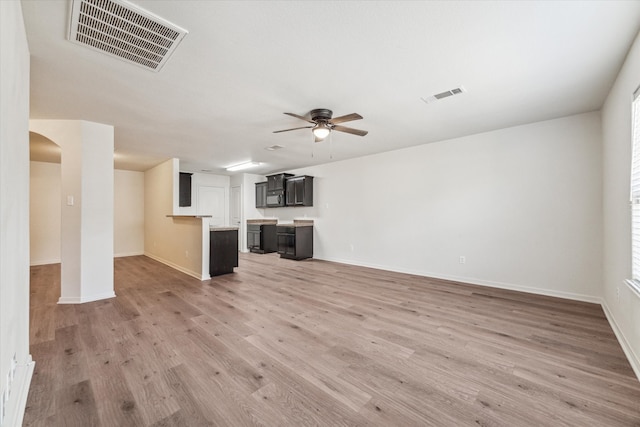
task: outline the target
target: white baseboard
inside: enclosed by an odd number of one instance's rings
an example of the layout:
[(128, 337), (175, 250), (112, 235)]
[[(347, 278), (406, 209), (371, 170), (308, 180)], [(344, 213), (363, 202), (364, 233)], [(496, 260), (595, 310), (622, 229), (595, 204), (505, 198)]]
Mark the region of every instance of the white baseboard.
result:
[(211, 278), (209, 276), (205, 277), (200, 273), (187, 269), (170, 261), (164, 259), (155, 255), (145, 252), (144, 255), (148, 257), (164, 264), (172, 268), (181, 272), (197, 279), (201, 281), (208, 280)]
[(23, 422), (24, 414), (30, 385), (34, 370), (35, 363), (29, 354), (26, 361), (22, 364), (18, 363), (15, 372), (15, 376), (12, 385), (12, 391), (9, 400), (7, 404), (4, 422), (2, 422), (2, 426), (10, 427), (21, 426)]
[[(60, 258), (55, 259), (45, 260), (33, 260), (30, 262), (30, 266), (38, 266), (43, 265), (58, 264), (62, 262)], [(114, 254), (114, 258), (133, 256), (138, 256), (145, 255), (143, 251), (133, 251), (135, 252), (130, 252), (118, 253)]]
[(446, 280), (468, 284), (490, 287), (542, 295), (598, 304), (602, 302), (599, 297), (581, 294), (525, 286), (513, 284), (490, 281), (469, 277), (461, 277), (407, 269), (400, 269), (390, 266), (365, 263), (349, 260), (345, 260), (330, 258), (324, 258), (316, 257), (316, 259), (322, 259), (327, 261), (372, 268), (432, 278)]
[(117, 297), (116, 296), (115, 292), (112, 291), (104, 293), (90, 296), (78, 297), (60, 297), (57, 304), (78, 304), (96, 301), (106, 299), (113, 298)]
[(633, 349), (617, 324), (614, 317), (611, 312), (606, 303), (606, 301), (602, 301), (601, 305), (607, 319), (613, 330), (615, 335), (623, 350), (635, 374), (640, 382), (640, 357), (634, 353)]
[(44, 260), (40, 260), (32, 261), (30, 262), (30, 266), (36, 266), (53, 264), (57, 264), (61, 263), (61, 259), (57, 258), (58, 259)]
[(144, 252), (145, 251), (134, 251), (136, 252), (132, 252), (120, 253), (114, 254), (114, 258), (125, 257), (134, 256), (138, 256), (145, 255)]

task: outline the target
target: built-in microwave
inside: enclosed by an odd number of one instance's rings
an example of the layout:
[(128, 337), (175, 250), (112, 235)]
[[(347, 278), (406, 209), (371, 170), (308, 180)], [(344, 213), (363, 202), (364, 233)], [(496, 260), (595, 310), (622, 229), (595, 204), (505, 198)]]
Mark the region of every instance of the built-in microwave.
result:
[(285, 206), (285, 199), (284, 190), (280, 189), (281, 190), (272, 190), (267, 192), (266, 203), (267, 207), (281, 207)]

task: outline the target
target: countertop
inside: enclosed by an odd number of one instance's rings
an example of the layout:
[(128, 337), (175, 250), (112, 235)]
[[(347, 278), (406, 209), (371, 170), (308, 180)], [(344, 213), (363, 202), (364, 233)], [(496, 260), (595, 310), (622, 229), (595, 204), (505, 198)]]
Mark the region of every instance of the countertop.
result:
[(177, 218), (210, 218), (213, 216), (211, 215), (166, 215), (166, 217)]
[(247, 224), (256, 225), (276, 225), (277, 223), (277, 219), (249, 219), (245, 222), (247, 222)]
[(234, 227), (230, 226), (226, 227), (222, 226), (211, 226), (210, 229), (210, 231), (216, 232), (221, 231), (231, 231), (236, 230), (236, 231), (240, 228), (238, 227)]
[(247, 219), (246, 222), (247, 224), (256, 225), (273, 225), (282, 226), (297, 227), (314, 226), (314, 220), (310, 219), (295, 219), (291, 221), (278, 222), (277, 219), (270, 218), (262, 219)]
[(313, 220), (293, 220), (293, 222), (291, 223), (278, 223), (277, 226), (298, 227), (311, 227), (315, 224)]

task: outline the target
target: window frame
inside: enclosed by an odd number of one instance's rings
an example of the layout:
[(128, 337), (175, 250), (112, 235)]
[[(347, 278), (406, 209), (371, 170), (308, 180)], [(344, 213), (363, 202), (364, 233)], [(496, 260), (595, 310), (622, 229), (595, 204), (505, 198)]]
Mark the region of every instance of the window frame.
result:
[(630, 200), (631, 240), (631, 278), (624, 280), (636, 294), (640, 297), (640, 85), (633, 93), (631, 105), (631, 139), (632, 148), (630, 182)]

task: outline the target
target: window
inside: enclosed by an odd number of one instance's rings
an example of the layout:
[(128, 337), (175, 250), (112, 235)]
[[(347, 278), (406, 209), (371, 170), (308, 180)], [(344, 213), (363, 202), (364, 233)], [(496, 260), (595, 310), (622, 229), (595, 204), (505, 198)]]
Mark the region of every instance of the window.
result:
[(635, 91), (632, 106), (632, 154), (631, 177), (631, 184), (630, 186), (631, 192), (632, 248), (632, 278), (630, 285), (640, 292), (640, 87)]

